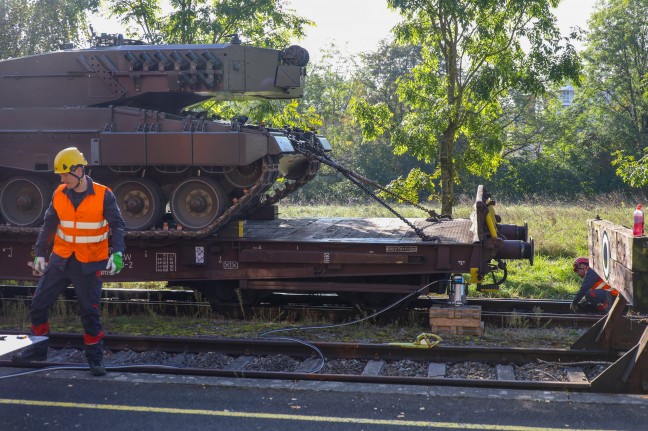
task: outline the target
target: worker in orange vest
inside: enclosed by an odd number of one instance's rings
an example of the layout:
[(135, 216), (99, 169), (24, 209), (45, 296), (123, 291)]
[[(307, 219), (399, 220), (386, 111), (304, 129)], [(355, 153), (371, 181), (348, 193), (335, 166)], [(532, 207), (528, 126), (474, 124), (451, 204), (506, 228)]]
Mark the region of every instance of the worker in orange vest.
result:
[[(113, 193), (108, 187), (95, 182), (85, 174), (86, 159), (77, 148), (71, 147), (58, 152), (54, 162), (54, 172), (60, 175), (61, 183), (53, 194), (52, 201), (45, 214), (44, 221), (35, 246), (34, 271), (41, 276), (30, 307), (32, 333), (37, 336), (47, 336), (50, 330), (48, 310), (58, 296), (72, 283), (80, 306), (81, 319), (84, 330), (85, 353), (91, 374), (99, 376), (106, 375), (106, 370), (103, 361), (103, 339), (104, 335), (100, 318), (100, 307), (102, 280), (101, 275), (104, 270), (110, 275), (118, 274), (123, 267), (122, 255), (125, 249), (124, 236), (125, 225)], [(47, 359), (47, 341), (15, 354), (11, 359), (16, 362), (42, 361)], [(53, 242), (53, 250), (46, 264), (45, 256)], [(109, 248), (109, 230), (112, 234)]]
[(581, 287), (575, 296), (570, 308), (574, 312), (593, 312), (606, 315), (614, 299), (619, 295), (619, 291), (612, 287), (589, 266), (589, 259), (582, 257), (578, 257), (573, 263), (573, 271), (577, 273), (583, 280)]

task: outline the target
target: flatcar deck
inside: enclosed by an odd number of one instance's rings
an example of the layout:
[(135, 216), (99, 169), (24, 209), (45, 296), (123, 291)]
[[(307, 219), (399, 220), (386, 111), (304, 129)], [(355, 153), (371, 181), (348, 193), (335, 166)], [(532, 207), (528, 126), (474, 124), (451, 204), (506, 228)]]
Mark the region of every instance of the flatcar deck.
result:
[[(113, 282), (144, 281), (165, 281), (201, 289), (207, 292), (241, 289), (255, 290), (366, 291), (401, 292), (415, 290), (433, 280), (446, 279), (449, 273), (470, 274), (479, 279), (503, 266), (505, 259), (533, 259), (533, 243), (527, 242), (527, 226), (502, 225), (498, 222), (490, 195), (480, 185), (470, 219), (441, 220), (385, 218), (292, 218), (234, 221), (211, 236), (200, 237), (189, 231), (174, 228), (127, 232), (123, 272), (114, 276), (104, 275), (104, 280)], [(30, 268), (37, 228), (17, 228), (0, 225), (0, 279), (34, 280), (38, 277)]]
[[(244, 223), (240, 239), (249, 241), (314, 242), (348, 242), (381, 243), (392, 242), (409, 244), (422, 242), (415, 232), (401, 220), (396, 218), (300, 218), (296, 219), (282, 219), (262, 221), (250, 220)], [(471, 222), (467, 219), (446, 220), (435, 222), (424, 219), (409, 219), (410, 222), (430, 237), (439, 238), (435, 243), (446, 244), (472, 244), (478, 241), (471, 229)], [(225, 238), (229, 236), (218, 235)]]

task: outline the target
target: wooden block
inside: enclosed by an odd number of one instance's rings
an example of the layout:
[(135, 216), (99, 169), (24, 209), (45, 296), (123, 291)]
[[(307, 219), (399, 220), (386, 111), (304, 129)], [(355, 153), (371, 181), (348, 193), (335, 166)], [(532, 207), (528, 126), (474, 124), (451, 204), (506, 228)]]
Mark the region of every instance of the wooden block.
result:
[(455, 317), (455, 312), (454, 307), (448, 307), (434, 306), (430, 308), (430, 318), (446, 318), (451, 319)]
[(430, 318), (430, 325), (435, 326), (446, 326), (467, 327), (479, 327), (481, 322), (479, 319), (456, 319), (434, 318)]
[(479, 327), (457, 327), (457, 335), (482, 336), (484, 332), (484, 327), (483, 322), (481, 322)]
[(480, 335), (484, 332), (479, 329), (483, 327), (481, 320), (481, 306), (463, 306), (459, 307), (447, 306), (441, 306), (430, 308), (430, 324), (432, 328), (439, 328), (442, 333), (451, 335), (470, 334), (476, 334)]
[(270, 206), (264, 206), (256, 208), (252, 213), (248, 215), (247, 219), (254, 220), (274, 220), (278, 219), (279, 212), (277, 205), (272, 205)]
[(481, 306), (434, 306), (430, 308), (430, 318), (446, 318), (450, 319), (454, 318), (459, 319), (481, 319)]
[(218, 231), (217, 235), (220, 237), (231, 238), (229, 237), (236, 238), (241, 238), (244, 236), (246, 223), (245, 220), (236, 220), (229, 223), (220, 230)]
[(483, 322), (480, 322), (479, 326), (475, 327), (473, 326), (469, 327), (461, 326), (443, 326), (431, 325), (431, 331), (439, 335), (461, 335), (478, 336), (482, 336), (484, 331), (484, 327)]
[(461, 307), (455, 307), (455, 318), (471, 319), (475, 319), (480, 320), (481, 318), (481, 306), (465, 306)]

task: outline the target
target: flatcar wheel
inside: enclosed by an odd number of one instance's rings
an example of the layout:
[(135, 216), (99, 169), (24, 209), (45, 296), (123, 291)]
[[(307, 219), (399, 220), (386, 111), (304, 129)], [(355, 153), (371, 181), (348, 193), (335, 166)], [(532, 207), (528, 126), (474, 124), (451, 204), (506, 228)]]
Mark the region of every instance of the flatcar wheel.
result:
[(227, 196), (221, 187), (214, 179), (207, 177), (192, 177), (184, 180), (177, 184), (171, 196), (170, 203), (171, 211), (177, 223), (188, 229), (196, 230), (206, 227), (211, 223), (224, 211), (227, 200)]
[(255, 184), (261, 176), (263, 172), (263, 159), (259, 159), (259, 160), (248, 165), (244, 166), (239, 166), (225, 173), (225, 178), (232, 186), (243, 189), (244, 188), (249, 188)]
[(220, 281), (200, 282), (190, 286), (195, 290), (199, 291), (202, 297), (208, 299), (211, 308), (214, 312), (228, 314), (232, 311), (232, 307), (255, 306), (267, 295), (256, 290), (243, 289), (239, 289), (237, 281)]
[(226, 285), (218, 285), (215, 291), (209, 296), (211, 300), (214, 300), (220, 304), (229, 306), (236, 305), (248, 306), (257, 305), (259, 296), (257, 290), (241, 289)]
[(161, 218), (164, 208), (163, 194), (159, 186), (151, 180), (146, 178), (130, 178), (119, 181), (113, 188), (118, 207), (119, 207), (127, 229), (133, 231), (148, 229), (156, 224)]
[(0, 191), (0, 212), (7, 223), (17, 226), (23, 227), (34, 226), (41, 223), (52, 196), (52, 187), (45, 181), (37, 177), (26, 176), (24, 177), (13, 177), (6, 182)]
[[(403, 298), (405, 294), (373, 292), (366, 292), (362, 293), (358, 292), (339, 292), (337, 295), (358, 309), (365, 311), (373, 311), (388, 307), (394, 304)], [(409, 299), (398, 304), (394, 309), (402, 309), (407, 307), (416, 297), (411, 300)]]

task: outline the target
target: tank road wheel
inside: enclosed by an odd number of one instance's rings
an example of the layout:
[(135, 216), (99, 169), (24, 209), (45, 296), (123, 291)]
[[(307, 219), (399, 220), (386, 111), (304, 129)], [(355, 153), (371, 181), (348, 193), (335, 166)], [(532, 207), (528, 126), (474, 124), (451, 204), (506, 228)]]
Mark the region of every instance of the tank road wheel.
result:
[(263, 159), (260, 159), (246, 166), (239, 166), (225, 173), (225, 177), (228, 182), (235, 187), (241, 189), (252, 187), (258, 180), (261, 176), (263, 172)]
[(177, 184), (171, 196), (170, 203), (171, 212), (177, 222), (185, 228), (196, 230), (206, 227), (216, 219), (224, 211), (228, 197), (221, 187), (214, 179), (207, 177), (191, 177), (184, 180)]
[(119, 181), (113, 188), (113, 192), (116, 198), (117, 204), (120, 209), (127, 230), (135, 231), (148, 229), (156, 224), (161, 219), (164, 209), (164, 205), (163, 194), (159, 186), (151, 180), (146, 178), (130, 178)]
[(47, 182), (37, 177), (25, 176), (27, 177), (14, 177), (8, 180), (0, 191), (0, 213), (6, 222), (16, 226), (24, 227), (37, 225), (41, 223), (52, 196), (53, 189)]

